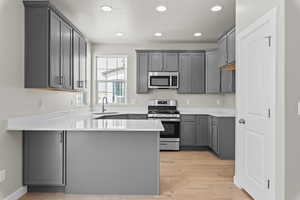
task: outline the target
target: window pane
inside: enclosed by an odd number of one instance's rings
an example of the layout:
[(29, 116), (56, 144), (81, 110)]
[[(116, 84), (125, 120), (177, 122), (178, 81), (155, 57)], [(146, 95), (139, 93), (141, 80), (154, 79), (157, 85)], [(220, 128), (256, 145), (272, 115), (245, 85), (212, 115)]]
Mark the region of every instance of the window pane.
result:
[(106, 56), (102, 57), (97, 57), (97, 63), (96, 61), (97, 67), (97, 93), (96, 97), (97, 99), (97, 103), (101, 103), (103, 97), (107, 97), (109, 103), (117, 103), (122, 104), (126, 103), (126, 84), (127, 62), (127, 58), (123, 56)]
[(107, 68), (109, 69), (113, 69), (117, 67), (117, 58), (108, 58), (108, 64)]
[(106, 59), (104, 58), (98, 57), (97, 60), (97, 68), (106, 68)]

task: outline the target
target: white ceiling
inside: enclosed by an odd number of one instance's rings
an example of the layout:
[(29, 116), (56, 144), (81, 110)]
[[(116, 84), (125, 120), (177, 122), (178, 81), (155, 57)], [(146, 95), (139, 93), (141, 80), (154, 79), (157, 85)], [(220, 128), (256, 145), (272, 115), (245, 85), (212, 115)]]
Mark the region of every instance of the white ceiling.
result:
[[(220, 34), (221, 34), (235, 25), (235, 0), (52, 0), (53, 4), (67, 16), (82, 32), (92, 43), (127, 43), (150, 42), (215, 42)], [(168, 9), (165, 13), (159, 13), (154, 9), (159, 5), (166, 5)], [(113, 11), (108, 13), (104, 12), (99, 8), (103, 5), (112, 5)], [(210, 8), (217, 4), (223, 6), (223, 10), (219, 12), (211, 12)], [(159, 38), (153, 36), (154, 32), (159, 32), (163, 33), (163, 37)], [(203, 35), (197, 39), (192, 35), (196, 32), (201, 32)], [(115, 34), (118, 32), (123, 32), (124, 36), (118, 38)]]

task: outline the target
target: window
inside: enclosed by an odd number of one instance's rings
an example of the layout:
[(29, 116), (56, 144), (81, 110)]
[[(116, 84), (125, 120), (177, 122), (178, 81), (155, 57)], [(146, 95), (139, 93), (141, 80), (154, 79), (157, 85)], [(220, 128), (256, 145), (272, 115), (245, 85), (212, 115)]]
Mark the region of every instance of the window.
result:
[(96, 59), (96, 103), (102, 103), (102, 98), (107, 96), (108, 103), (115, 104), (125, 104), (126, 102), (127, 75), (127, 56), (97, 56)]

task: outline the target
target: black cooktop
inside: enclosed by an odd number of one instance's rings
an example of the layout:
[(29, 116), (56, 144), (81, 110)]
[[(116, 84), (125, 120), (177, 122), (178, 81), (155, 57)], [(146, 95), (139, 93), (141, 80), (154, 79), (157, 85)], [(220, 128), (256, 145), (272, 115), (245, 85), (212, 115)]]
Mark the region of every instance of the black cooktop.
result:
[(148, 113), (151, 114), (180, 114), (179, 111), (175, 110), (149, 110)]

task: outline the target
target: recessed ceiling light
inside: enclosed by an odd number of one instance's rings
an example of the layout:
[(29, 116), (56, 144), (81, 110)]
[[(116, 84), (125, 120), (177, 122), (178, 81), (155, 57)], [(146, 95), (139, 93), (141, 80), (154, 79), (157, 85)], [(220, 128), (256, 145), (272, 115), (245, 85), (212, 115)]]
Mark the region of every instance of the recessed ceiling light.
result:
[(196, 33), (194, 33), (195, 38), (196, 37), (198, 37), (202, 36), (202, 33), (198, 32)]
[(111, 6), (103, 5), (105, 6), (101, 6), (102, 11), (107, 12), (111, 12), (112, 11), (112, 7)]
[(158, 32), (154, 34), (154, 36), (159, 37), (163, 36), (161, 35), (163, 34)]
[(211, 11), (216, 12), (221, 11), (223, 7), (219, 5), (216, 5), (212, 7), (211, 10)]
[(156, 10), (159, 12), (165, 12), (167, 9), (167, 7), (162, 5), (158, 6), (157, 5)]
[(124, 35), (122, 32), (118, 32), (117, 34), (116, 32), (116, 36), (120, 37)]

